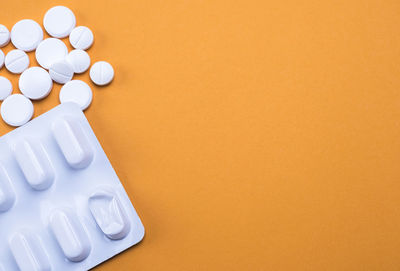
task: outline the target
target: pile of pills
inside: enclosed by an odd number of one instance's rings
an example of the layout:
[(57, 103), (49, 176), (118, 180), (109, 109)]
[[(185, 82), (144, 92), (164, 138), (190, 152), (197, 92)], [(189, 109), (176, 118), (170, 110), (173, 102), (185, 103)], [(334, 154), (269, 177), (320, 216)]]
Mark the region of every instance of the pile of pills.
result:
[[(48, 96), (53, 87), (53, 81), (63, 85), (59, 94), (60, 103), (73, 102), (79, 105), (83, 111), (91, 104), (93, 94), (89, 85), (80, 80), (72, 80), (74, 75), (84, 73), (89, 69), (91, 62), (90, 57), (85, 50), (89, 49), (93, 43), (94, 37), (92, 31), (86, 26), (76, 26), (76, 19), (74, 13), (65, 6), (56, 6), (47, 11), (43, 20), (44, 28), (51, 38), (43, 39), (43, 31), (40, 25), (35, 21), (28, 19), (21, 20), (14, 25), (10, 32), (4, 25), (0, 25), (0, 47), (6, 46), (10, 41), (16, 48), (5, 55), (0, 48), (0, 68), (4, 67), (13, 74), (20, 74), (18, 87), (22, 94), (11, 94), (13, 90), (12, 83), (6, 78), (0, 75), (0, 98), (2, 102), (0, 110), (3, 121), (12, 126), (21, 126), (32, 118), (34, 110), (31, 100), (39, 100)], [(100, 61), (93, 64), (90, 69), (90, 78), (96, 85), (103, 86), (108, 84), (113, 80), (114, 74), (113, 68), (108, 62)], [(27, 52), (35, 51), (35, 57), (40, 66), (31, 66)], [(69, 36), (70, 45), (75, 49), (69, 52), (67, 46), (61, 39)]]

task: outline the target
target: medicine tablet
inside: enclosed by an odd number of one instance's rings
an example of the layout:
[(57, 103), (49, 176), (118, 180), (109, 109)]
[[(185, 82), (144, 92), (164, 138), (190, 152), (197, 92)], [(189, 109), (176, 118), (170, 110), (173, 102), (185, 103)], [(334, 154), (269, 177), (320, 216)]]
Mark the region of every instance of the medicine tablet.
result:
[(12, 85), (10, 81), (6, 78), (2, 76), (0, 76), (0, 100), (3, 100), (9, 96), (12, 92)]
[(41, 99), (47, 96), (50, 92), (52, 88), (53, 84), (51, 77), (47, 71), (40, 67), (31, 67), (23, 72), (20, 77), (19, 82), (19, 88), (22, 93), (27, 97), (34, 100)]
[(45, 15), (43, 23), (45, 29), (48, 33), (50, 35), (57, 38), (63, 38), (68, 36), (76, 25), (76, 21), (75, 16), (71, 10), (66, 7), (62, 6), (57, 6), (48, 10)]
[(10, 39), (10, 33), (6, 26), (0, 24), (0, 47), (4, 47), (5, 46), (9, 43)]
[(43, 31), (39, 24), (34, 21), (29, 19), (25, 19), (18, 22), (14, 25), (11, 31), (11, 41), (16, 48), (27, 52), (32, 51), (37, 48), (38, 44), (43, 40)]
[(74, 49), (76, 50), (73, 50), (67, 55), (66, 60), (67, 61), (73, 66), (74, 72), (75, 73), (82, 73), (86, 71), (89, 68), (90, 64), (90, 57), (87, 52), (79, 49)]
[(0, 70), (2, 68), (4, 64), (5, 58), (3, 51), (0, 49)]
[(52, 64), (49, 70), (50, 77), (56, 82), (60, 84), (64, 84), (71, 80), (72, 78), (74, 73), (72, 65), (65, 60), (60, 60), (62, 61), (57, 61)]
[(64, 42), (56, 38), (50, 38), (43, 40), (38, 46), (35, 53), (36, 59), (41, 66), (46, 69), (49, 69), (50, 67), (55, 61), (62, 60), (66, 57), (68, 53), (68, 49)]
[(4, 121), (8, 124), (12, 126), (20, 126), (28, 122), (32, 118), (34, 109), (33, 110), (33, 105), (31, 101), (23, 95), (19, 94), (14, 94), (9, 96), (2, 102), (1, 107), (1, 115)]
[(96, 84), (101, 86), (109, 84), (113, 79), (114, 75), (114, 71), (111, 65), (107, 62), (103, 61), (99, 61), (92, 65), (91, 69), (90, 70), (90, 77), (92, 81)]
[(87, 50), (92, 44), (94, 39), (92, 31), (87, 27), (85, 26), (79, 26), (75, 28), (74, 28), (71, 33), (69, 37), (70, 42), (73, 47), (77, 49)]
[(16, 49), (9, 52), (8, 53), (5, 58), (5, 65), (8, 71), (15, 74), (19, 74), (21, 73), (28, 68), (30, 62), (28, 56), (25, 52), (21, 50)]
[(72, 80), (64, 85), (61, 89), (59, 96), (60, 102), (63, 103), (69, 102), (73, 102), (79, 105), (82, 110), (85, 110), (90, 104), (92, 100), (92, 91), (90, 87), (84, 82), (80, 80)]

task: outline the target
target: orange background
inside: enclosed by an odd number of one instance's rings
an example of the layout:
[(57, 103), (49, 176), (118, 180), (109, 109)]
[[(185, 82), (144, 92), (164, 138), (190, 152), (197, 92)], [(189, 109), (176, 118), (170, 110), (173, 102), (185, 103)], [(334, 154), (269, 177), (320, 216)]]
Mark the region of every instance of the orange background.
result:
[[(89, 26), (95, 34), (95, 43), (89, 52), (93, 61), (108, 60), (115, 68), (116, 76), (112, 85), (102, 88), (93, 86), (94, 100), (86, 115), (122, 181), (147, 230), (146, 237), (140, 244), (100, 266), (95, 270), (400, 270), (400, 0), (340, 0), (334, 1), (308, 0), (260, 1), (248, 0), (178, 0), (16, 1), (2, 1), (0, 9), (1, 23), (10, 28), (20, 19), (31, 18), (41, 23), (45, 11), (56, 4), (66, 5), (76, 13), (77, 24)], [(37, 116), (57, 105), (60, 85), (56, 85), (48, 99), (34, 103)], [(0, 74), (12, 79), (16, 93), (18, 76), (11, 75), (3, 68)], [(2, 135), (11, 129), (1, 122), (0, 128)], [(89, 83), (89, 75), (75, 76)]]

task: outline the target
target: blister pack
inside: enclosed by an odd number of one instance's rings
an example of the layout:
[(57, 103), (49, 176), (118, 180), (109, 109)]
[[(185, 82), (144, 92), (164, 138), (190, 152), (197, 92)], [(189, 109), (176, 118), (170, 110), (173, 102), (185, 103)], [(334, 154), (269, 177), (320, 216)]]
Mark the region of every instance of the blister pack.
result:
[(66, 103), (58, 106), (0, 138), (0, 270), (46, 271), (51, 270), (61, 271), (66, 270), (88, 270), (92, 268), (141, 241), (144, 235), (144, 228), (121, 183), (83, 113), (74, 103)]

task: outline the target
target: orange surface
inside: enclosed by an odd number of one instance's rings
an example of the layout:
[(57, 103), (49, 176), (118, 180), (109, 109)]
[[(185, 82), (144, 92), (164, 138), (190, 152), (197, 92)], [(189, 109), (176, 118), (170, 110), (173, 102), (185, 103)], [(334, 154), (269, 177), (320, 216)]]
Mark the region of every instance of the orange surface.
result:
[[(112, 63), (116, 71), (115, 81), (106, 88), (93, 87), (94, 100), (86, 115), (127, 190), (147, 230), (146, 237), (140, 244), (100, 266), (95, 270), (400, 270), (400, 2), (396, 0), (324, 0), (257, 1), (251, 0), (206, 0), (46, 1), (2, 1), (0, 12), (1, 23), (11, 28), (14, 23), (23, 18), (31, 18), (41, 22), (45, 11), (56, 4), (63, 4), (74, 10), (79, 25), (88, 25), (95, 33), (95, 44), (89, 51), (93, 61), (103, 59)], [(56, 106), (60, 86), (56, 86), (48, 99), (35, 103), (36, 116)], [(17, 90), (17, 76), (12, 76), (2, 68), (0, 74), (13, 78), (13, 85)], [(88, 73), (77, 77), (89, 82)], [(5, 133), (11, 129), (1, 124), (1, 132)]]

